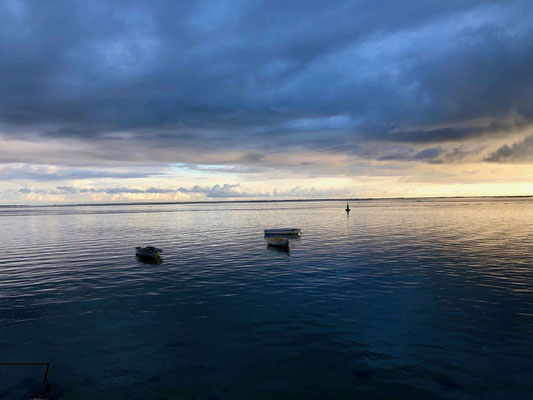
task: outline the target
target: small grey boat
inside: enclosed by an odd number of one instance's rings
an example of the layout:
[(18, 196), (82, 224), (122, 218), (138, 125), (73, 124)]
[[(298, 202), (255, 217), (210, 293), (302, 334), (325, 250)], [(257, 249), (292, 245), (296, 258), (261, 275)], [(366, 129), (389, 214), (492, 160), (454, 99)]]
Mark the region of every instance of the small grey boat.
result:
[(279, 228), (277, 229), (266, 229), (264, 230), (265, 236), (280, 235), (297, 235), (300, 233), (301, 229), (297, 228)]
[(143, 258), (150, 258), (154, 259), (160, 257), (160, 256), (163, 252), (163, 250), (152, 246), (148, 246), (143, 248), (141, 247), (136, 247), (136, 255)]

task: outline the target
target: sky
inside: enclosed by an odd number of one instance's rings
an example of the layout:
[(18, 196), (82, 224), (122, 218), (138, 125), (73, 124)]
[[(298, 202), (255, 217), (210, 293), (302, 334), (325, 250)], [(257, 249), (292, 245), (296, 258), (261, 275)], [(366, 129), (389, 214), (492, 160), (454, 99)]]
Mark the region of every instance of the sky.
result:
[(126, 1), (70, 0), (29, 1), (3, 0), (0, 4), (0, 204), (40, 204), (145, 201), (165, 201), (498, 195), (533, 195), (533, 6), (530, 0), (479, 1), (375, 0), (341, 1)]

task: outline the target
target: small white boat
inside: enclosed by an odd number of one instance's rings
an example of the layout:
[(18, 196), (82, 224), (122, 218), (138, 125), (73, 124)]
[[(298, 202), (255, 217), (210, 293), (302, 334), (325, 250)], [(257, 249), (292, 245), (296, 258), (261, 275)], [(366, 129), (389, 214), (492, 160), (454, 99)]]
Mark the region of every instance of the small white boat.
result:
[(272, 246), (283, 247), (287, 247), (289, 244), (289, 239), (280, 237), (267, 237), (265, 238), (268, 244), (268, 245)]
[(264, 231), (265, 235), (297, 235), (300, 233), (301, 229), (297, 228), (280, 228), (276, 229), (265, 229)]
[(136, 255), (143, 258), (152, 258), (154, 259), (160, 257), (160, 256), (163, 252), (163, 250), (152, 246), (141, 248), (143, 247), (136, 247)]

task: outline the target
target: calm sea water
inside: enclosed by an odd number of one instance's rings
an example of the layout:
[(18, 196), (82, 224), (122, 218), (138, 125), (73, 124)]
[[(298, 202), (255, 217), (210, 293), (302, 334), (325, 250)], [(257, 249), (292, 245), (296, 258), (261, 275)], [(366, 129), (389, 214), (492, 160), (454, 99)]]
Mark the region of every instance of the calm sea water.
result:
[[(444, 200), (359, 201), (351, 203), (352, 211), (348, 217), (343, 202), (266, 203), (10, 208), (0, 208), (0, 361), (50, 361), (50, 398), (69, 399), (384, 399), (396, 398), (529, 399), (533, 397), (533, 199), (458, 199)], [(43, 394), (43, 367), (0, 367), (0, 399), (23, 398)], [(262, 230), (266, 227), (302, 227), (301, 239), (292, 241), (289, 253), (266, 247)], [(144, 264), (134, 257), (134, 245), (161, 246), (165, 252), (162, 264)]]

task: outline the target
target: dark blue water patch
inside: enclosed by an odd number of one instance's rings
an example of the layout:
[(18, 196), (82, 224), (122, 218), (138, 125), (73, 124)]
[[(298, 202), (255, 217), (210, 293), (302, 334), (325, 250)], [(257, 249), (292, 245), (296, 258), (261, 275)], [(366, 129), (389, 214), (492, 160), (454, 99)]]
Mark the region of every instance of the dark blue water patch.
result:
[(351, 371), (354, 376), (359, 379), (361, 379), (363, 380), (372, 378), (376, 373), (376, 371), (371, 369), (356, 369)]
[(445, 376), (437, 378), (437, 382), (442, 388), (446, 390), (453, 391), (459, 389), (459, 383), (451, 378), (447, 377), (448, 376)]

